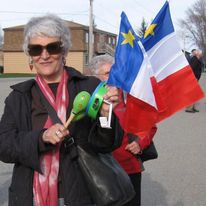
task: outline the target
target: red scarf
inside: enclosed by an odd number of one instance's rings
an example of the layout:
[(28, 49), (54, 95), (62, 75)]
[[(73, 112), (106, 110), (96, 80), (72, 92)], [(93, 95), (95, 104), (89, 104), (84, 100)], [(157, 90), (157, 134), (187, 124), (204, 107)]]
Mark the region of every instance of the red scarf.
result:
[[(46, 153), (40, 157), (41, 170), (42, 170), (43, 175), (35, 171), (34, 173), (33, 186), (33, 191), (35, 203), (36, 206), (58, 206), (58, 184), (59, 162), (59, 143), (54, 150)], [(58, 116), (64, 124), (66, 121), (66, 112), (69, 100), (68, 90), (67, 89), (67, 85), (68, 75), (65, 70), (62, 76), (57, 89), (56, 98), (54, 96), (51, 90), (47, 84), (41, 76), (37, 75), (36, 80), (41, 90), (46, 98), (56, 111)], [(48, 115), (48, 118), (43, 128), (49, 128), (53, 124), (51, 119)]]

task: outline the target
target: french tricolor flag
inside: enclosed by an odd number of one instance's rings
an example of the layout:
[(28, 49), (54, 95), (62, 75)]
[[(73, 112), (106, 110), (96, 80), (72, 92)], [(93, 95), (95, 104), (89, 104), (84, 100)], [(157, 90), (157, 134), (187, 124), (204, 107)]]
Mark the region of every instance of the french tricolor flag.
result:
[(154, 20), (146, 31), (144, 37), (140, 42), (130, 25), (126, 15), (122, 12), (121, 19), (120, 30), (118, 42), (115, 55), (115, 62), (111, 69), (109, 77), (108, 84), (114, 85), (128, 93), (127, 97), (125, 117), (124, 128), (127, 132), (137, 133), (141, 132), (148, 131), (157, 123), (173, 114), (179, 110), (201, 99), (204, 95), (197, 81), (194, 76), (192, 71), (177, 41), (170, 14), (168, 1), (166, 2)]

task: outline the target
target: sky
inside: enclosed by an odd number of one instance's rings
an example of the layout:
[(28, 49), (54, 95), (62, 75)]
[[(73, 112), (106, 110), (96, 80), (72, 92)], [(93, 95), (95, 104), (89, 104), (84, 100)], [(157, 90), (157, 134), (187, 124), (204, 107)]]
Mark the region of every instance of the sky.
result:
[[(54, 13), (58, 15), (63, 19), (73, 21), (85, 25), (89, 25), (89, 0), (57, 0), (59, 1), (51, 0), (17, 0), (2, 0), (0, 8), (0, 27), (3, 28), (20, 25), (26, 24), (29, 19), (34, 16), (38, 16), (43, 15), (47, 13)], [(166, 0), (97, 0), (93, 0), (93, 11), (95, 22), (98, 28), (112, 33), (119, 34), (120, 15), (123, 10), (125, 12), (134, 30), (140, 27), (143, 17), (149, 23), (156, 15)], [(185, 16), (185, 11), (193, 5), (197, 0), (170, 0), (170, 8), (174, 26), (176, 31), (179, 29), (178, 24), (179, 19), (183, 19)]]

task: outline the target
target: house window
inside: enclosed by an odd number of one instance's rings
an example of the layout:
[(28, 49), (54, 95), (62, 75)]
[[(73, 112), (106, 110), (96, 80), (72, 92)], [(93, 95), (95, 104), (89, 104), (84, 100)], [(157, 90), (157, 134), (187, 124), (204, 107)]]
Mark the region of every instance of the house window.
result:
[(116, 45), (116, 42), (114, 36), (112, 39), (112, 44), (115, 45)]
[(112, 45), (111, 44), (111, 37), (108, 37), (108, 44)]
[(89, 41), (89, 35), (87, 31), (85, 34), (85, 43), (88, 43)]

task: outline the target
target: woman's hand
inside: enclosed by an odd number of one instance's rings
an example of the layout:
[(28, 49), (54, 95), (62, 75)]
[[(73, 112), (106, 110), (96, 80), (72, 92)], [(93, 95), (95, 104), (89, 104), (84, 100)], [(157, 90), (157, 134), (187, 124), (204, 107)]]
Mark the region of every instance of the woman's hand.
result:
[(55, 124), (50, 127), (46, 130), (44, 132), (42, 136), (42, 140), (46, 143), (50, 143), (54, 145), (55, 145), (60, 142), (64, 140), (64, 137), (68, 135), (69, 133), (68, 129), (67, 129), (62, 125), (58, 123), (56, 124)]
[(136, 141), (134, 141), (130, 143), (125, 147), (125, 151), (126, 150), (132, 153), (133, 154), (141, 154), (141, 149), (139, 145)]
[[(104, 99), (105, 100), (111, 103), (112, 103), (113, 107), (114, 108), (119, 102), (119, 92), (117, 88), (112, 86), (108, 86), (107, 84), (106, 88), (107, 86), (107, 92), (105, 93), (103, 97)], [(100, 115), (103, 116), (108, 117), (109, 111), (109, 104), (108, 104), (104, 102), (103, 102), (102, 106), (100, 110)]]

